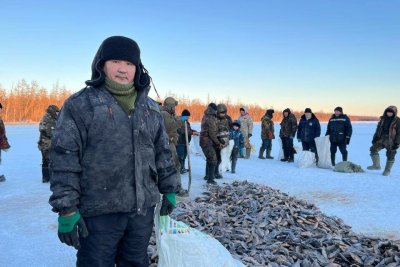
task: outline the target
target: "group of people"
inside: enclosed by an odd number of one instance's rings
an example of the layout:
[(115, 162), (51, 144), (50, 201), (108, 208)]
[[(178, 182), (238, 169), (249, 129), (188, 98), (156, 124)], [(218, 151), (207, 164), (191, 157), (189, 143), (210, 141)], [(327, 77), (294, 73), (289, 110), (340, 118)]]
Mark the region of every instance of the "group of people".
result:
[[(296, 137), (302, 144), (302, 150), (314, 152), (318, 164), (318, 154), (315, 139), (321, 135), (321, 127), (318, 119), (310, 108), (306, 108), (298, 124), (296, 118), (289, 108), (283, 110), (283, 118), (279, 135), (281, 139), (284, 157), (280, 161), (287, 162), (294, 162), (294, 156), (295, 152), (293, 141)], [(388, 106), (381, 117), (374, 135), (370, 151), (373, 164), (367, 167), (370, 170), (381, 170), (379, 151), (386, 148), (386, 152), (387, 159), (383, 174), (385, 176), (389, 175), (394, 164), (395, 156), (400, 143), (400, 120), (397, 114), (397, 107), (393, 106)], [(329, 120), (325, 136), (329, 136), (330, 143), (331, 163), (334, 167), (336, 163), (336, 153), (338, 149), (341, 152), (343, 161), (347, 161), (348, 157), (347, 145), (349, 145), (352, 135), (352, 125), (348, 116), (344, 114), (342, 107), (336, 107), (333, 114)], [(261, 136), (262, 140), (262, 145), (259, 152), (259, 159), (273, 159), (270, 154), (272, 146), (272, 141), (275, 137), (274, 132), (273, 114), (274, 110), (268, 109), (263, 117), (261, 122), (262, 128)], [(262, 156), (266, 150), (266, 157)]]
[[(240, 110), (240, 117), (233, 121), (228, 112), (226, 105), (210, 103), (204, 112), (199, 133), (191, 129), (189, 120), (190, 110), (184, 110), (180, 117), (176, 115), (177, 101), (171, 97), (166, 99), (162, 105), (148, 97), (151, 79), (141, 60), (139, 46), (134, 40), (121, 36), (114, 36), (103, 40), (93, 60), (91, 80), (86, 81), (86, 87), (66, 100), (61, 111), (55, 106), (50, 106), (40, 124), (40, 136), (39, 147), (42, 153), (42, 164), (43, 182), (49, 181), (52, 194), (49, 200), (52, 210), (58, 214), (58, 236), (60, 241), (77, 249), (77, 266), (128, 266), (147, 267), (149, 263), (147, 249), (153, 228), (155, 205), (161, 203), (160, 216), (170, 215), (176, 205), (176, 195), (187, 196), (187, 192), (182, 187), (180, 175), (186, 173), (185, 162), (188, 144), (193, 135), (200, 135), (200, 145), (206, 157), (206, 183), (215, 183), (214, 179), (222, 178), (219, 168), (222, 150), (232, 145), (230, 172), (235, 172), (238, 157), (249, 159), (252, 147), (250, 141), (253, 134), (253, 120), (244, 106)], [(317, 153), (314, 138), (319, 136), (321, 131), (319, 121), (310, 109), (306, 109), (299, 123), (290, 109), (286, 109), (281, 124), (280, 136), (284, 152), (284, 161), (292, 162), (294, 158), (293, 140), (296, 136), (303, 143), (303, 149)], [(388, 159), (385, 170), (386, 175), (394, 162), (394, 158), (400, 142), (400, 120), (397, 116), (397, 108), (392, 106), (385, 110), (373, 139), (371, 154), (374, 163), (370, 169), (380, 169), (378, 151), (386, 147)], [(347, 160), (346, 146), (350, 141), (352, 130), (349, 119), (338, 106), (329, 122), (327, 133), (331, 141), (332, 164), (337, 148), (342, 152), (343, 160)], [(262, 119), (262, 144), (259, 155), (261, 159), (271, 159), (272, 141), (275, 137), (273, 118), (274, 110), (268, 109)], [(0, 127), (0, 150), (9, 148), (2, 123)]]

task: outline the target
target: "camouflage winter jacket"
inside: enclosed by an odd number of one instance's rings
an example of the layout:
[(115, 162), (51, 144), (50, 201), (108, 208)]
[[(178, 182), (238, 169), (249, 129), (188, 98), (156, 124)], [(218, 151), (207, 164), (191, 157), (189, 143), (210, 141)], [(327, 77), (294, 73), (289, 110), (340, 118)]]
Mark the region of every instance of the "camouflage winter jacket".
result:
[(275, 138), (274, 131), (274, 123), (271, 117), (266, 115), (265, 114), (262, 118), (261, 125), (262, 128), (261, 133), (261, 137), (263, 140), (267, 139), (271, 140)]
[(289, 113), (287, 117), (284, 117), (281, 123), (280, 136), (282, 138), (294, 138), (296, 134), (297, 130), (297, 120), (294, 114), (289, 111), (288, 110)]
[(50, 113), (48, 109), (45, 114), (41, 120), (39, 126), (40, 138), (39, 136), (38, 146), (39, 150), (46, 150), (50, 149), (52, 135), (53, 131), (55, 128), (57, 120), (57, 115), (54, 111), (54, 113)]
[(229, 144), (229, 132), (232, 126), (232, 120), (230, 116), (228, 115), (226, 115), (222, 118), (221, 118), (217, 116), (218, 122), (218, 133), (217, 135), (220, 142), (223, 143), (224, 147), (228, 146)]
[(386, 115), (387, 110), (390, 109), (394, 111), (394, 117), (391, 122), (389, 128), (389, 143), (391, 147), (395, 144), (400, 144), (400, 119), (397, 115), (397, 107), (395, 106), (389, 106), (385, 111), (379, 122), (375, 133), (373, 139), (373, 143), (374, 143), (383, 137), (384, 127), (385, 122), (388, 118)]
[(51, 186), (52, 194), (49, 201), (53, 207), (53, 211), (64, 213), (79, 209), (82, 215), (88, 217), (111, 213), (128, 212), (136, 212), (144, 215), (148, 209), (160, 201), (160, 193), (177, 192), (177, 178), (175, 164), (173, 160), (158, 103), (148, 98), (149, 87), (139, 90), (134, 110), (129, 116), (104, 86), (95, 87), (88, 87), (70, 97), (65, 103), (60, 113), (53, 135), (51, 150), (51, 165), (52, 171)]
[(213, 108), (208, 107), (206, 110), (202, 119), (201, 125), (200, 140), (200, 146), (202, 147), (206, 147), (210, 146), (219, 147), (221, 143), (220, 142), (217, 136), (218, 132), (218, 128), (217, 111), (212, 109)]
[(168, 134), (169, 140), (170, 143), (175, 145), (175, 147), (178, 143), (179, 136), (178, 131), (178, 129), (182, 127), (182, 123), (179, 119), (173, 112), (170, 107), (163, 106), (162, 108), (161, 106), (161, 113), (163, 117), (166, 130), (167, 134)]

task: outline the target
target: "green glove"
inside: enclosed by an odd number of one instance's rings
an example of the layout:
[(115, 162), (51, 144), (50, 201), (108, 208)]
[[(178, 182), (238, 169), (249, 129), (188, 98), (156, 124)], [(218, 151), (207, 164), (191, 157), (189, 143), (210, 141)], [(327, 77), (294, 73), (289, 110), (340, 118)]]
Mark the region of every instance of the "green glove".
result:
[(172, 213), (173, 210), (176, 206), (176, 193), (167, 193), (163, 195), (162, 205), (160, 211), (160, 216), (166, 216)]
[(72, 215), (68, 216), (59, 216), (58, 221), (58, 236), (61, 242), (66, 244), (70, 246), (74, 246), (78, 250), (80, 247), (79, 236), (84, 238), (88, 236), (88, 231), (84, 221), (79, 212), (77, 212)]

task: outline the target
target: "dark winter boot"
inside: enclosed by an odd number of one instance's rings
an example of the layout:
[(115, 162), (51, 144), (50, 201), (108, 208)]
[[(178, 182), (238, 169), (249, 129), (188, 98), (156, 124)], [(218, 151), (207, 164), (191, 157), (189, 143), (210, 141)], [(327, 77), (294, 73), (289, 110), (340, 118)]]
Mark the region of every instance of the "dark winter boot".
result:
[(48, 183), (49, 181), (50, 176), (49, 172), (49, 168), (45, 166), (42, 166), (42, 182), (44, 183)]
[(215, 179), (221, 179), (224, 177), (220, 174), (219, 169), (220, 163), (219, 165), (218, 163), (215, 167)]
[(392, 161), (388, 160), (386, 163), (385, 169), (382, 175), (385, 176), (389, 176), (391, 172), (391, 168), (393, 167), (394, 163), (394, 161)]
[(216, 165), (214, 164), (209, 164), (208, 168), (208, 172), (207, 176), (208, 176), (207, 182), (208, 184), (212, 184), (216, 185), (217, 184), (214, 179), (215, 177), (215, 173)]
[(205, 175), (204, 180), (208, 180), (208, 171), (209, 165), (210, 164), (206, 163)]
[(342, 157), (343, 161), (345, 161), (346, 162), (348, 158), (348, 153), (347, 152), (343, 154)]
[(265, 150), (261, 148), (260, 147), (259, 154), (258, 158), (261, 159), (266, 159), (263, 155)]
[(235, 168), (236, 170), (236, 166), (237, 160), (232, 160), (231, 165), (231, 173), (234, 173), (232, 174), (236, 173)]
[(335, 166), (335, 155), (332, 155), (331, 153), (331, 162), (332, 166)]
[(271, 149), (267, 149), (266, 152), (266, 159), (273, 159), (275, 158), (271, 156)]
[(279, 161), (283, 162), (287, 162), (288, 160), (288, 158), (284, 158)]
[(246, 159), (249, 159), (251, 154), (251, 148), (246, 148)]
[(292, 150), (290, 153), (288, 160), (289, 163), (293, 163), (294, 161), (294, 154), (295, 150)]
[(4, 175), (0, 175), (0, 182), (2, 182), (6, 181), (6, 179)]
[(381, 169), (380, 162), (380, 158), (379, 154), (372, 154), (370, 155), (373, 163), (372, 165), (367, 167), (368, 170), (379, 170)]

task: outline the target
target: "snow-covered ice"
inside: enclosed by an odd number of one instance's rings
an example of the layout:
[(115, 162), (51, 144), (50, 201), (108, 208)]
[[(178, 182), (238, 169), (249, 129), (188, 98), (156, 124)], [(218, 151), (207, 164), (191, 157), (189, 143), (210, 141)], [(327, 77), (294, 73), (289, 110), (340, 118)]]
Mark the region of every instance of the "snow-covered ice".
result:
[[(224, 173), (224, 179), (217, 182), (229, 182), (239, 179), (246, 179), (250, 181), (264, 184), (316, 204), (325, 214), (339, 216), (357, 232), (365, 234), (400, 239), (400, 192), (399, 188), (400, 178), (400, 164), (395, 164), (390, 177), (381, 176), (381, 171), (367, 171), (363, 173), (350, 174), (336, 173), (331, 170), (315, 168), (299, 169), (293, 164), (279, 162), (278, 160), (259, 160), (257, 156), (260, 145), (260, 125), (256, 123), (252, 139), (257, 151), (250, 160), (239, 159), (236, 174)], [(60, 243), (57, 236), (57, 215), (52, 212), (48, 202), (50, 194), (49, 185), (41, 183), (41, 156), (37, 148), (38, 132), (37, 124), (25, 126), (6, 126), (7, 133), (11, 147), (10, 151), (2, 154), (2, 162), (0, 172), (5, 174), (7, 181), (0, 184), (0, 266), (75, 266), (75, 250)], [(370, 164), (369, 150), (376, 123), (353, 123), (354, 134), (349, 147), (349, 160), (365, 167)], [(205, 183), (203, 179), (205, 161), (199, 156), (192, 155), (193, 180), (191, 197), (193, 198), (203, 192)], [(273, 143), (273, 154), (277, 158), (279, 151), (278, 142), (276, 138)], [(385, 153), (381, 152), (381, 165), (385, 164)], [(199, 129), (199, 124), (193, 124), (193, 129)], [(187, 174), (181, 177), (186, 184)], [(325, 132), (326, 124), (322, 124), (322, 132)], [(279, 130), (279, 124), (275, 123), (277, 134)], [(337, 158), (339, 163), (341, 157), (338, 151)]]

